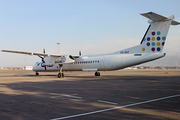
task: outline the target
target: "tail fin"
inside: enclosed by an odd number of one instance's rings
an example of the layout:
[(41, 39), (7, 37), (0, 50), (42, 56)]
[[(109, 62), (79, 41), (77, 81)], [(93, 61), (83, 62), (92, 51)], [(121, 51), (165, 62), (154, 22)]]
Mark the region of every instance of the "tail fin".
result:
[(173, 20), (171, 20), (175, 18), (175, 16), (173, 15), (165, 17), (152, 12), (150, 12), (141, 14), (143, 16), (149, 19), (151, 19), (147, 22), (150, 23), (150, 24), (141, 42), (141, 45), (139, 46), (141, 50), (139, 50), (143, 53), (153, 53), (162, 52), (163, 48), (165, 44), (166, 38), (170, 25), (176, 25), (180, 24), (180, 23)]

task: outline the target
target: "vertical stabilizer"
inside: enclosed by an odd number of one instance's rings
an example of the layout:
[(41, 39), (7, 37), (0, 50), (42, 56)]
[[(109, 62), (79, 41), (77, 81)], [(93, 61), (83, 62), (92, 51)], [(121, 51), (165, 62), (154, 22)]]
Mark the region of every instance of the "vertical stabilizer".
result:
[(173, 15), (165, 17), (152, 12), (150, 12), (141, 14), (143, 16), (149, 19), (151, 19), (147, 22), (151, 24), (150, 25), (147, 30), (141, 42), (140, 48), (139, 48), (142, 53), (153, 53), (162, 52), (163, 48), (165, 44), (167, 35), (170, 25), (176, 25), (180, 24), (180, 23), (177, 22), (173, 20), (171, 20), (175, 18), (175, 16)]

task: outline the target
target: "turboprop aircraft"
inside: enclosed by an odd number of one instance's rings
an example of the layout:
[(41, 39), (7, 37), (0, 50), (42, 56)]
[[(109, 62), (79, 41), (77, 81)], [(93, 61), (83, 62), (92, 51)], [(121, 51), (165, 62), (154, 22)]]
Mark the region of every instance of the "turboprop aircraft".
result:
[(148, 22), (150, 24), (141, 41), (139, 45), (122, 50), (113, 53), (97, 55), (83, 55), (79, 54), (78, 56), (68, 55), (56, 55), (50, 54), (42, 53), (23, 52), (19, 51), (6, 50), (2, 50), (2, 52), (18, 53), (20, 54), (35, 55), (39, 56), (42, 60), (42, 62), (37, 62), (34, 66), (32, 70), (36, 72), (36, 76), (40, 74), (37, 72), (46, 72), (59, 71), (58, 75), (59, 79), (64, 77), (63, 71), (93, 71), (95, 72), (95, 76), (100, 76), (100, 72), (98, 71), (108, 71), (121, 69), (139, 64), (155, 60), (163, 57), (167, 54), (163, 53), (162, 53), (166, 40), (166, 38), (170, 25), (176, 25), (180, 24), (180, 23), (173, 20), (175, 17), (174, 15), (166, 16), (162, 16), (153, 12), (149, 12), (147, 13), (142, 13), (141, 15), (149, 19)]

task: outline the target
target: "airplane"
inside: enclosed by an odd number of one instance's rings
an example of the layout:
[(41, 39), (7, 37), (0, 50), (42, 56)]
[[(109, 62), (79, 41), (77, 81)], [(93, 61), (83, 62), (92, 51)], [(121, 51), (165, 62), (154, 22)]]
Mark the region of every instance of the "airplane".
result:
[(33, 67), (33, 71), (36, 71), (35, 75), (39, 75), (39, 72), (46, 72), (59, 71), (58, 76), (58, 78), (63, 78), (64, 76), (63, 70), (64, 71), (93, 71), (95, 72), (95, 76), (100, 76), (100, 72), (98, 71), (108, 71), (117, 70), (132, 66), (151, 61), (164, 57), (167, 53), (162, 53), (164, 45), (165, 45), (167, 35), (170, 25), (176, 25), (180, 24), (179, 22), (172, 20), (176, 17), (173, 15), (167, 16), (163, 16), (155, 13), (153, 12), (149, 12), (145, 13), (139, 14), (149, 19), (148, 22), (150, 24), (141, 41), (139, 45), (125, 49), (115, 52), (106, 54), (94, 55), (81, 55), (81, 51), (78, 56), (68, 55), (60, 55), (46, 54), (44, 49), (43, 53), (24, 52), (20, 51), (4, 50), (1, 51), (3, 52), (18, 53), (20, 54), (33, 55), (39, 56), (41, 58), (42, 62), (37, 62)]

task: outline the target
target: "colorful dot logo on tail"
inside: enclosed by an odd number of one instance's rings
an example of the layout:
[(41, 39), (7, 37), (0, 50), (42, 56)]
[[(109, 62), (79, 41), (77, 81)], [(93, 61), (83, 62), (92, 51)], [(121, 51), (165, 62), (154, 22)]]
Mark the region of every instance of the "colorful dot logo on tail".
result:
[(157, 42), (157, 46), (160, 46), (160, 42)]
[(161, 38), (159, 37), (157, 37), (158, 42)]
[(153, 48), (150, 49), (154, 52), (155, 50), (154, 46)]
[(162, 46), (164, 46), (165, 42), (162, 42)]
[(152, 33), (153, 37), (155, 34), (154, 30)]
[(162, 40), (165, 41), (166, 39), (165, 35), (164, 37), (163, 35)]
[(145, 51), (145, 48), (142, 48), (142, 51)]
[(162, 49), (159, 47), (158, 46), (157, 51), (160, 51)]
[(152, 46), (155, 46), (155, 42), (152, 42)]
[(150, 43), (148, 41), (147, 46), (150, 46)]
[(155, 41), (155, 37), (152, 37), (152, 41)]
[(159, 31), (158, 30), (157, 35), (160, 35), (162, 33)]

